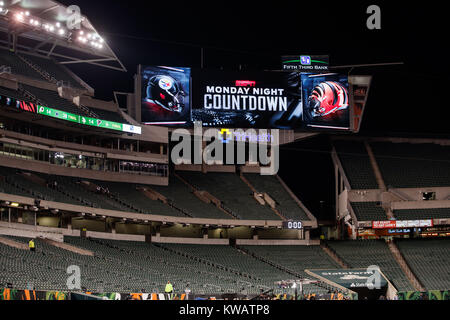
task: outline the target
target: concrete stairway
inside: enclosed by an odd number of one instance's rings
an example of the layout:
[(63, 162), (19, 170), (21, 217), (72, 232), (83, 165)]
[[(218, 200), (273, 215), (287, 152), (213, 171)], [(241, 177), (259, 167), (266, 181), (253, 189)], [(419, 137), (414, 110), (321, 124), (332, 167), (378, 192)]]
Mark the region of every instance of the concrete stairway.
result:
[(14, 240), (2, 237), (0, 237), (0, 243), (18, 249), (25, 250), (29, 250), (29, 248), (27, 244), (15, 241)]
[(174, 171), (173, 175), (188, 187), (199, 200), (206, 203), (210, 203), (211, 202), (215, 204), (217, 208), (227, 215), (231, 217), (229, 218), (235, 219), (239, 219), (236, 215), (227, 208), (222, 205), (221, 201), (214, 196), (209, 193), (209, 192), (202, 190), (200, 190), (195, 186), (186, 180), (175, 172)]
[(346, 262), (342, 259), (325, 243), (321, 243), (321, 245), (320, 245), (324, 252), (328, 254), (331, 258), (343, 268), (346, 269), (350, 268), (349, 267)]
[[(271, 205), (265, 200), (271, 197), (266, 193), (264, 195), (264, 203), (267, 203), (271, 209), (280, 219), (284, 221), (289, 220), (276, 208), (275, 203), (272, 199), (271, 202), (274, 204), (272, 205)], [(259, 192), (258, 191), (242, 173), (240, 175), (240, 179), (251, 189), (254, 194), (256, 194)]]
[(372, 149), (367, 141), (364, 142), (370, 161), (375, 177), (380, 189), (384, 191), (388, 190), (387, 189), (380, 170), (378, 164), (374, 155)]
[(53, 240), (47, 239), (42, 239), (40, 240), (48, 244), (61, 249), (72, 252), (82, 255), (89, 256), (94, 256), (94, 252), (90, 251), (91, 250), (82, 249), (66, 243), (62, 242), (58, 242)]

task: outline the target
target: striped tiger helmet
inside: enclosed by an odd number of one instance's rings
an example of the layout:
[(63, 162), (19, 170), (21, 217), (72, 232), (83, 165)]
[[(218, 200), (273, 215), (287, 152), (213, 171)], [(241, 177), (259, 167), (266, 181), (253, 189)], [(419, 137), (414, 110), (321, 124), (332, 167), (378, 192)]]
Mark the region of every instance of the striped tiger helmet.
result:
[(313, 90), (308, 100), (308, 107), (310, 112), (313, 117), (322, 117), (336, 112), (340, 110), (347, 109), (349, 105), (349, 95), (347, 90), (341, 83), (332, 81), (325, 81), (317, 85)]

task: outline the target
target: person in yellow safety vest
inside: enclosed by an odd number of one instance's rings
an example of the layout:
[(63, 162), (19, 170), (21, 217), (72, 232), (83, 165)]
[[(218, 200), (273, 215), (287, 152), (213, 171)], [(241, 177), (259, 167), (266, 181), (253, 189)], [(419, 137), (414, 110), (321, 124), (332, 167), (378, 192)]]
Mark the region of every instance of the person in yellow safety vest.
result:
[(30, 251), (34, 251), (33, 252), (35, 251), (35, 243), (33, 239), (32, 238), (29, 242), (29, 247)]
[(165, 287), (165, 293), (173, 293), (173, 287), (171, 283), (169, 282), (171, 281), (168, 281)]

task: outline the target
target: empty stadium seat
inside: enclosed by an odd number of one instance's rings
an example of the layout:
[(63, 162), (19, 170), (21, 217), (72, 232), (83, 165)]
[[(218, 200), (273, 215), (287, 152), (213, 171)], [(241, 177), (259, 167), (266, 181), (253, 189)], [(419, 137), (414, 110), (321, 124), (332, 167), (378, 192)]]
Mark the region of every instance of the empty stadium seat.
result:
[(378, 265), (381, 271), (399, 291), (414, 291), (414, 288), (405, 275), (392, 254), (384, 240), (351, 240), (347, 241), (333, 241), (327, 242), (328, 246), (332, 248), (342, 260), (352, 268), (368, 268), (369, 266)]
[(37, 80), (46, 81), (44, 77), (43, 77), (37, 72), (30, 67), (25, 63), (14, 53), (5, 49), (0, 48), (0, 66), (4, 66), (11, 67), (11, 73), (15, 74), (28, 77)]
[(179, 173), (184, 179), (193, 182), (191, 183), (201, 190), (207, 190), (214, 196), (223, 202), (224, 205), (229, 208), (241, 219), (252, 220), (280, 220), (280, 217), (273, 212), (268, 205), (262, 206), (254, 198), (251, 190), (235, 173), (218, 173), (212, 172), (205, 174), (198, 172), (180, 171)]
[(379, 187), (374, 174), (367, 151), (363, 142), (359, 141), (350, 141), (338, 140), (333, 143), (344, 170), (352, 189), (378, 189)]
[(375, 156), (385, 183), (388, 187), (405, 188), (436, 187), (445, 187), (450, 186), (450, 147), (433, 144), (416, 144), (402, 143), (380, 142), (371, 142), (371, 146)]
[(81, 109), (80, 109), (74, 104), (68, 100), (60, 97), (57, 91), (48, 90), (35, 87), (23, 84), (25, 85), (22, 85), (23, 89), (34, 95), (36, 98), (46, 104), (46, 106), (52, 108), (74, 114), (77, 114), (87, 116), (87, 115), (83, 113)]
[(400, 239), (395, 241), (399, 249), (412, 271), (427, 290), (447, 290), (450, 286), (450, 241), (447, 239)]
[(48, 73), (58, 81), (63, 81), (71, 87), (79, 89), (87, 90), (60, 65), (52, 59), (43, 56), (41, 57), (27, 54), (23, 53), (19, 53), (20, 56), (22, 56), (41, 69)]
[(435, 219), (443, 219), (450, 218), (450, 208), (434, 208), (432, 209), (414, 209), (396, 210), (393, 212), (396, 219), (401, 220), (412, 220)]
[(278, 208), (282, 215), (288, 219), (297, 220), (310, 220), (306, 213), (295, 201), (289, 194), (285, 189), (276, 176), (265, 176), (258, 174), (244, 174), (245, 178), (255, 187), (258, 192), (266, 192), (272, 199), (276, 201), (277, 205), (276, 207)]
[(385, 210), (382, 208), (378, 202), (352, 202), (351, 205), (358, 220), (359, 221), (381, 221), (388, 220)]

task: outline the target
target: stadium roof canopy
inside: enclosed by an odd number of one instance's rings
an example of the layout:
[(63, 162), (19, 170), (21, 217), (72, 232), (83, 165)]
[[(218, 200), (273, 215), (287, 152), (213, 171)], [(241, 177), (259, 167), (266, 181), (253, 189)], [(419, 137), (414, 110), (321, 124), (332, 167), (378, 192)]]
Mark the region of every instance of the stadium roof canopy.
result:
[(109, 46), (98, 33), (88, 18), (82, 15), (78, 7), (74, 6), (66, 6), (52, 0), (0, 0), (0, 46), (13, 50), (33, 53), (55, 58), (62, 64), (79, 64), (84, 63), (126, 72), (125, 67)]

